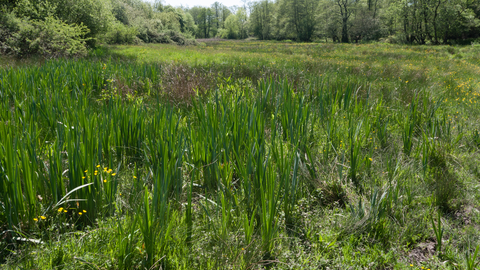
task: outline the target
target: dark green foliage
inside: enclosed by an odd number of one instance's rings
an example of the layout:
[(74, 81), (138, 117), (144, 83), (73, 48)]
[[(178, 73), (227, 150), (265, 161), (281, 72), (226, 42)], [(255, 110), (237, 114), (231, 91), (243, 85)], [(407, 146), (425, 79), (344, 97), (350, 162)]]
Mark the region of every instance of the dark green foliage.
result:
[(323, 0), (319, 1), (301, 0), (282, 0), (278, 1), (260, 0), (252, 3), (250, 18), (250, 34), (260, 39), (295, 39), (299, 41), (309, 41), (313, 39), (330, 39), (334, 42), (356, 42), (378, 40), (384, 40), (394, 43), (427, 44), (468, 44), (479, 38), (480, 22), (479, 4), (475, 1), (434, 1), (422, 0), (411, 2), (376, 0)]

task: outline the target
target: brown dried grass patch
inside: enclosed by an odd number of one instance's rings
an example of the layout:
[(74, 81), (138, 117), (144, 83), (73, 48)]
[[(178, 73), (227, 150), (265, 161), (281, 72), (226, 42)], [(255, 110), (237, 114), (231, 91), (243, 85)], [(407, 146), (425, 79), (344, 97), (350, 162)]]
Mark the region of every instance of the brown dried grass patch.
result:
[(217, 73), (212, 70), (204, 68), (196, 68), (183, 64), (170, 63), (163, 66), (161, 78), (161, 95), (171, 102), (177, 105), (184, 105), (189, 106), (191, 105), (192, 97), (197, 94), (202, 94), (216, 86)]

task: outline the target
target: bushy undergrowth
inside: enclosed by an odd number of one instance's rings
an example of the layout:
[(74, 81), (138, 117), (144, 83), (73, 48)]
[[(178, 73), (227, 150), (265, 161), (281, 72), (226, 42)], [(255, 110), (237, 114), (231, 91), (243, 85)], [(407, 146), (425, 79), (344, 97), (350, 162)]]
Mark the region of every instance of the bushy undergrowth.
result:
[(162, 11), (155, 8), (150, 4), (137, 0), (130, 1), (118, 0), (111, 1), (95, 0), (51, 0), (43, 1), (19, 0), (0, 4), (0, 54), (17, 56), (18, 58), (35, 55), (45, 58), (86, 56), (87, 48), (94, 48), (100, 44), (126, 44), (153, 43), (164, 43), (180, 45), (196, 45), (192, 35), (192, 24), (185, 21), (185, 14), (182, 10), (169, 7)]
[(117, 269), (245, 269), (267, 267), (278, 269), (413, 269), (465, 269), (478, 263), (475, 247), (479, 245), (480, 199), (478, 187), (478, 111), (479, 85), (475, 76), (480, 68), (472, 58), (452, 59), (444, 48), (379, 45), (343, 45), (221, 42), (198, 48), (180, 48), (168, 45), (120, 47), (94, 50), (87, 59), (73, 61), (60, 59), (34, 65), (0, 69), (0, 200), (3, 268), (74, 269), (87, 267)]
[(41, 21), (20, 19), (11, 13), (0, 16), (0, 53), (5, 54), (10, 54), (22, 57), (33, 55), (39, 55), (48, 58), (66, 56), (85, 56), (87, 53), (85, 36), (89, 31), (85, 26), (69, 25), (53, 17), (48, 17)]

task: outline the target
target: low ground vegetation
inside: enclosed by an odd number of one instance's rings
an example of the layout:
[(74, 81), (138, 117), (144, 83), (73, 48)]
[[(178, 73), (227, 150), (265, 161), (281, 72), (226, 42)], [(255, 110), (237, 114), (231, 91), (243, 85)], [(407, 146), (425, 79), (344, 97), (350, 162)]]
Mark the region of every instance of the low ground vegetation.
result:
[(0, 57), (0, 225), (0, 264), (3, 269), (159, 269), (400, 269), (476, 269), (480, 239), (479, 151), (480, 93), (480, 48), (473, 46), (464, 47), (330, 44), (301, 44), (270, 42), (238, 42), (218, 41), (194, 47), (163, 45), (105, 47), (90, 51), (84, 59), (26, 60), (17, 63), (13, 58)]

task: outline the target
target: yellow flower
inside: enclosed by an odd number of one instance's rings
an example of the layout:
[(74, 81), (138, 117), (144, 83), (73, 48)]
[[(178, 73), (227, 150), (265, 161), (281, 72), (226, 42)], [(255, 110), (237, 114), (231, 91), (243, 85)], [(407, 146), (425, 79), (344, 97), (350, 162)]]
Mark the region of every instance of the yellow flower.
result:
[(38, 221), (38, 219), (36, 218), (32, 219), (35, 221)]
[(116, 174), (117, 173), (112, 173), (112, 176), (115, 176)]
[(41, 219), (44, 220), (47, 218), (44, 216), (40, 216)]
[(371, 161), (373, 161), (373, 159), (371, 158), (368, 159)]
[(137, 179), (137, 177), (135, 176), (132, 177), (135, 179)]
[(87, 170), (83, 171), (86, 173), (89, 171)]
[(64, 213), (67, 213), (67, 210), (63, 210)]
[(58, 210), (58, 212), (62, 212), (63, 210), (63, 208), (61, 206)]
[(93, 172), (96, 174), (99, 172), (96, 170)]
[(80, 215), (84, 214), (82, 212), (78, 212), (79, 216)]
[(85, 179), (85, 176), (83, 176), (82, 179)]
[(83, 209), (83, 213), (86, 213), (88, 211), (84, 210)]
[(106, 183), (108, 181), (106, 179), (102, 182)]
[(97, 165), (96, 167), (98, 168), (102, 165)]

